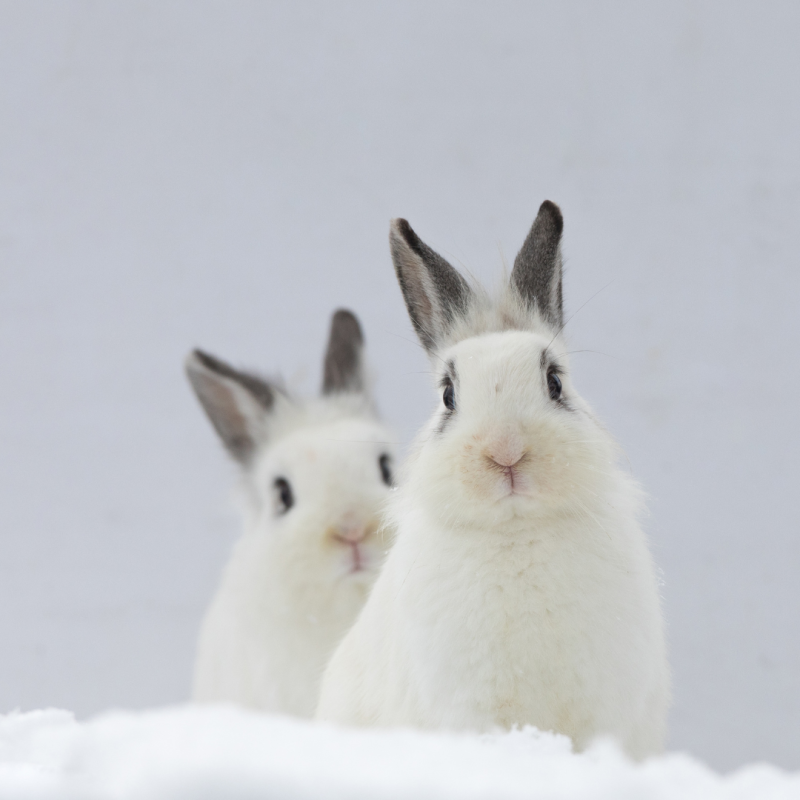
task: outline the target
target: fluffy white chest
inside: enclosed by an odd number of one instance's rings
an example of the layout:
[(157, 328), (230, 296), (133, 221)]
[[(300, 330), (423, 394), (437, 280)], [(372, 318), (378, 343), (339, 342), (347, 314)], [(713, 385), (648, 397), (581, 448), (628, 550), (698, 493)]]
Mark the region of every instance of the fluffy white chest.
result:
[(327, 659), (363, 605), (368, 589), (368, 581), (343, 580), (330, 585), (312, 580), (287, 582), (286, 570), (291, 568), (275, 558), (268, 545), (253, 536), (239, 542), (203, 624), (196, 663), (194, 698), (203, 701), (230, 701), (266, 710), (310, 716), (316, 705), (319, 683)]
[[(617, 734), (635, 752), (642, 719), (653, 711), (653, 702), (666, 704), (667, 687), (658, 599), (648, 554), (639, 531), (615, 531), (614, 537), (564, 524), (559, 529), (524, 532), (437, 531), (428, 520), (423, 537), (402, 530), (363, 616), (350, 636), (365, 663), (363, 719), (383, 723), (480, 730), (526, 724), (567, 733), (582, 747), (598, 732)], [(375, 645), (369, 627), (391, 630), (390, 638)], [(652, 730), (643, 749), (656, 748), (660, 730)]]

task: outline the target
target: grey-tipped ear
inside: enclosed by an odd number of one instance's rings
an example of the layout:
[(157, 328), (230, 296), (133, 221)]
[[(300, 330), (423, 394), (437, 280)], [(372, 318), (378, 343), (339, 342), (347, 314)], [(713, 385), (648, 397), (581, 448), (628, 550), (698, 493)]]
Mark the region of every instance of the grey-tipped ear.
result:
[(562, 260), (560, 248), (560, 242), (563, 229), (563, 218), (559, 207), (547, 199), (541, 205), (538, 214), (526, 239), (515, 260), (511, 278), (512, 283), (531, 311), (538, 309), (543, 318), (555, 328), (560, 328), (563, 324), (562, 291)]
[(188, 378), (209, 419), (231, 455), (243, 465), (248, 465), (258, 445), (265, 438), (266, 416), (273, 409), (276, 399), (276, 389), (260, 378), (248, 373), (239, 371), (218, 359), (199, 350), (194, 350), (186, 359), (185, 365)]
[(438, 347), (457, 317), (466, 313), (473, 292), (462, 276), (443, 258), (422, 242), (405, 219), (393, 219), (390, 225), (390, 247), (396, 273), (412, 323), (425, 349), (430, 353)]
[(340, 309), (335, 312), (332, 318), (327, 350), (324, 361), (322, 394), (327, 395), (342, 392), (362, 393), (365, 388), (363, 356), (364, 339), (360, 325), (355, 315), (348, 310)]

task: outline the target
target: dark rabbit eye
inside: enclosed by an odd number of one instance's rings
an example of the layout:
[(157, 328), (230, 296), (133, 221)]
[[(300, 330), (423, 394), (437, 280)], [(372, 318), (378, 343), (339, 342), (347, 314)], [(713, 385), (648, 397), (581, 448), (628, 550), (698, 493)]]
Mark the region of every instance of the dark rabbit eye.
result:
[(450, 379), (447, 377), (443, 395), (443, 402), (447, 409), (451, 410), (455, 410), (455, 394), (454, 387)]
[(283, 514), (289, 511), (294, 504), (294, 498), (291, 486), (286, 478), (280, 477), (275, 479), (274, 484), (274, 488), (276, 493), (277, 509), (279, 514)]
[(562, 392), (562, 382), (558, 374), (554, 371), (550, 371), (547, 376), (549, 395), (552, 400), (556, 401), (560, 399)]
[(389, 454), (382, 454), (379, 459), (379, 466), (383, 482), (389, 487), (393, 486), (393, 480), (391, 468), (391, 460)]

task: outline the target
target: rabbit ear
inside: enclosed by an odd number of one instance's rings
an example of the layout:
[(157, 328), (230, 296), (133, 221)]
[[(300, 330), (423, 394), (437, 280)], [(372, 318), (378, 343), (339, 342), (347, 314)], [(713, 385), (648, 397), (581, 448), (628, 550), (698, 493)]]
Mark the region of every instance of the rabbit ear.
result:
[(348, 310), (340, 309), (335, 312), (332, 318), (327, 350), (325, 355), (322, 394), (327, 395), (342, 392), (363, 393), (365, 388), (363, 358), (364, 339), (358, 319)]
[(563, 228), (563, 218), (559, 207), (550, 201), (545, 200), (542, 204), (530, 231), (522, 247), (515, 260), (511, 278), (512, 283), (531, 311), (538, 309), (543, 318), (556, 328), (560, 328), (563, 323), (562, 294), (562, 261), (560, 247), (560, 241)]
[(274, 407), (278, 390), (260, 378), (250, 374), (236, 370), (220, 360), (199, 350), (194, 350), (187, 358), (185, 366), (188, 377), (196, 394), (208, 417), (231, 455), (243, 465), (248, 465), (258, 445), (266, 436), (266, 416)]
[(448, 262), (422, 242), (405, 219), (393, 219), (390, 225), (390, 246), (395, 269), (412, 323), (425, 349), (430, 353), (439, 346), (455, 319), (466, 312), (473, 293), (466, 281)]

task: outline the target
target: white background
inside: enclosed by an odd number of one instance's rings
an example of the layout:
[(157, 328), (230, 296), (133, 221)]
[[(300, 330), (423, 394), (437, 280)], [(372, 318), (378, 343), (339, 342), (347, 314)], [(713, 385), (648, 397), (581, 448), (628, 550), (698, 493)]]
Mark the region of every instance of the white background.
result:
[(652, 496), (648, 530), (661, 568), (675, 680), (671, 743), (725, 768), (759, 758), (800, 767), (800, 531), (796, 487), (800, 473), (800, 321), (800, 5), (792, 2), (466, 3), (20, 2), (0, 2), (0, 711), (57, 704), (87, 715), (109, 706), (144, 707), (187, 698), (195, 631), (239, 524), (229, 496), (235, 475), (183, 378), (182, 358), (196, 344), (239, 364), (282, 373), (307, 392), (316, 391), (328, 315), (339, 304), (354, 308), (365, 325), (380, 406), (406, 443), (436, 402), (391, 270), (386, 239), (389, 217), (402, 215), (448, 259), (490, 282), (514, 256), (543, 198), (559, 202), (565, 215), (567, 332), (574, 349), (576, 383), (624, 445), (632, 470)]

